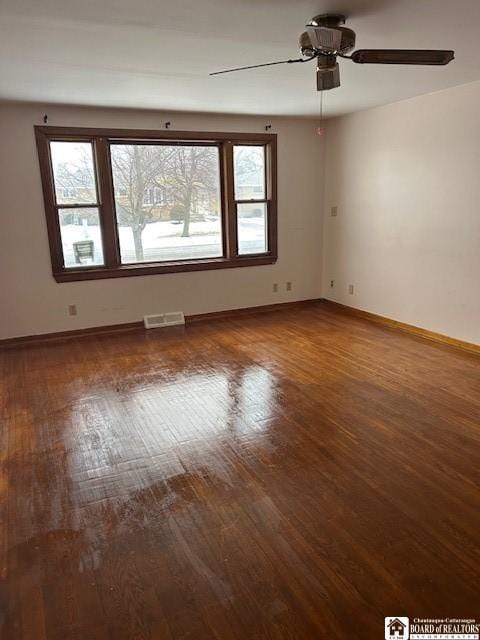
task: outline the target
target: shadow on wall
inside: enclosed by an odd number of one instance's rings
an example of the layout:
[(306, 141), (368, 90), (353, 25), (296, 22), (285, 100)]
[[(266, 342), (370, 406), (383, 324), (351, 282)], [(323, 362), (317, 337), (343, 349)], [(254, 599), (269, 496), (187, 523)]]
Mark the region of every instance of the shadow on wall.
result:
[[(342, 223), (350, 191), (345, 168), (348, 161), (348, 137), (343, 136), (343, 130), (333, 129), (327, 129), (326, 144), (326, 155), (329, 159), (324, 180), (324, 198), (323, 202), (324, 216), (323, 245), (323, 294), (328, 298), (337, 299), (342, 288), (345, 284), (343, 280), (345, 263), (349, 260), (342, 225)], [(337, 207), (337, 211), (341, 211), (339, 217), (331, 217), (331, 207)], [(333, 279), (336, 287), (331, 287), (329, 282)]]

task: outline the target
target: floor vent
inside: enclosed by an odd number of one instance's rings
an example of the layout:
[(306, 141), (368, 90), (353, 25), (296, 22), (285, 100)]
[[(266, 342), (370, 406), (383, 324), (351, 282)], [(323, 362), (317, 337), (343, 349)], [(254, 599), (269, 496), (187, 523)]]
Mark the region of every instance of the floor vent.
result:
[(146, 329), (156, 328), (169, 326), (180, 325), (185, 324), (185, 321), (183, 312), (168, 312), (159, 314), (144, 316), (144, 325)]

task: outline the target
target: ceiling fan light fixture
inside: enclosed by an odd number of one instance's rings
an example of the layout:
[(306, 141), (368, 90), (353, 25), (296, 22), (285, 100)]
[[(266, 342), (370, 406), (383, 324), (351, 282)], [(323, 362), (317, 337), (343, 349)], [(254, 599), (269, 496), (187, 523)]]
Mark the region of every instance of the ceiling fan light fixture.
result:
[(339, 87), (340, 85), (340, 75), (339, 64), (337, 62), (334, 67), (318, 67), (316, 76), (317, 84), (317, 91), (324, 91)]

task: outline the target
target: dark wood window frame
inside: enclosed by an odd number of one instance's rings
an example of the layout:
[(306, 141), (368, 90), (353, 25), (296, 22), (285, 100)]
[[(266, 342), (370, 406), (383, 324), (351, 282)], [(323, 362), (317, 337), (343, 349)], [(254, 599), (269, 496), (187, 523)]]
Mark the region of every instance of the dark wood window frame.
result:
[[(277, 259), (277, 134), (198, 132), (191, 131), (79, 128), (43, 126), (34, 126), (40, 166), (53, 275), (57, 282), (61, 282), (118, 277), (242, 267), (273, 264)], [(223, 257), (149, 263), (121, 264), (116, 217), (110, 154), (110, 143), (152, 143), (157, 142), (202, 144), (211, 143), (219, 147), (222, 214)], [(50, 147), (50, 141), (92, 142), (98, 189), (97, 198), (102, 236), (105, 266), (64, 267), (58, 208), (64, 208), (56, 202)], [(234, 169), (233, 150), (235, 144), (265, 146), (265, 164), (267, 219), (267, 251), (260, 254), (239, 255), (237, 232), (237, 204), (234, 191)]]

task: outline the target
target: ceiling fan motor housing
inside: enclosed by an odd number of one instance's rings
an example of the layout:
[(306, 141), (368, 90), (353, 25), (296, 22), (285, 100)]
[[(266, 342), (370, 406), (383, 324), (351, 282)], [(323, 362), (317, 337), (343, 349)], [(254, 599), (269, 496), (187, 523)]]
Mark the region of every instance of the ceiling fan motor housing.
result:
[(344, 55), (353, 49), (355, 45), (355, 32), (349, 28), (343, 27), (336, 27), (332, 28), (323, 26), (307, 25), (307, 31), (303, 33), (300, 38), (300, 47), (302, 54), (307, 57), (312, 57), (320, 53), (337, 53)]

